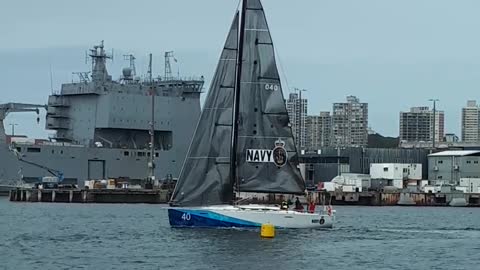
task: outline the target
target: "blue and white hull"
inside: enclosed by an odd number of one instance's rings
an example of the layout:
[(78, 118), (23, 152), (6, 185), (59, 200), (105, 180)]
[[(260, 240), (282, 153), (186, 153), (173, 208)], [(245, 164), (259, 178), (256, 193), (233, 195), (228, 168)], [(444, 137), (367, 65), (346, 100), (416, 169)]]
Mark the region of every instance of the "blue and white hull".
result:
[(277, 228), (332, 228), (335, 219), (334, 215), (299, 212), (291, 210), (281, 210), (276, 207), (258, 205), (236, 206), (223, 205), (219, 206), (213, 206), (193, 208), (172, 208), (168, 209), (169, 220), (171, 227), (192, 227), (215, 228), (256, 228), (267, 223), (273, 224)]

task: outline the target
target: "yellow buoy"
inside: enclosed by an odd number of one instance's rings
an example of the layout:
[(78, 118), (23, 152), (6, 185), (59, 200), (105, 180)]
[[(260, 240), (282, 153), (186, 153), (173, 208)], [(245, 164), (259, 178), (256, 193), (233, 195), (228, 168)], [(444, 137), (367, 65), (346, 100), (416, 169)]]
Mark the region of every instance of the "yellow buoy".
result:
[(261, 225), (261, 237), (266, 238), (274, 238), (275, 236), (275, 228), (273, 224), (267, 223)]

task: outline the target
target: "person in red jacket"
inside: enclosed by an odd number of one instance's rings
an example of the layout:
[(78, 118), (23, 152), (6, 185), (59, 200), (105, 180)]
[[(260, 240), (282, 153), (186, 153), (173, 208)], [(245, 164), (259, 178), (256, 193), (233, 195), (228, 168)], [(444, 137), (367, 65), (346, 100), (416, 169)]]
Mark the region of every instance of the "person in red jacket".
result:
[(308, 206), (308, 212), (310, 213), (314, 213), (315, 211), (315, 207), (316, 207), (315, 203), (313, 199), (311, 199)]

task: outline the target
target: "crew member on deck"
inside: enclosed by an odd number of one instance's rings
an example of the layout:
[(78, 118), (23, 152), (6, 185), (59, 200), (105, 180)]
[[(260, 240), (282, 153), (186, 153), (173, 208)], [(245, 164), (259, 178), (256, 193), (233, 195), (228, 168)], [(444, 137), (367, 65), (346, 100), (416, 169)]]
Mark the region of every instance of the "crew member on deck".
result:
[(295, 206), (295, 210), (299, 211), (303, 211), (304, 209), (303, 205), (302, 204), (299, 199), (299, 197), (296, 197)]
[(288, 210), (288, 205), (287, 201), (283, 200), (280, 207), (281, 210)]
[(315, 208), (316, 206), (314, 200), (311, 198), (309, 202), (308, 208), (308, 212), (310, 213), (314, 213), (315, 212)]

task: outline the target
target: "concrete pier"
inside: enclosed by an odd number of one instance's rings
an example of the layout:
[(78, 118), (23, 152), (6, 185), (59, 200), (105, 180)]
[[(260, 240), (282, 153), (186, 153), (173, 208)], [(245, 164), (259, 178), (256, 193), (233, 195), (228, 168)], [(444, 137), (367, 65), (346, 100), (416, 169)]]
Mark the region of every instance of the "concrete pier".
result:
[(140, 189), (94, 189), (72, 190), (50, 189), (16, 189), (10, 191), (9, 196), (10, 201), (15, 202), (27, 202), (78, 203), (140, 203), (163, 204), (168, 202), (169, 200), (170, 191), (161, 189), (152, 190)]
[[(78, 190), (47, 189), (43, 190), (31, 189), (17, 189), (9, 191), (10, 201), (17, 202), (37, 202), (70, 203), (138, 203), (161, 204), (168, 203), (171, 191), (164, 189), (149, 190), (145, 189), (86, 189)], [(371, 206), (394, 206), (398, 205), (413, 206), (449, 206), (454, 199), (464, 201), (466, 205), (455, 205), (457, 206), (480, 207), (480, 194), (474, 193), (419, 193), (398, 191), (394, 192), (382, 192), (378, 191), (358, 192), (337, 192), (316, 192), (312, 193), (314, 201), (318, 204), (323, 205), (348, 205)], [(241, 194), (241, 197), (248, 197), (252, 203), (278, 204), (287, 199), (294, 201), (295, 196), (274, 194), (248, 193)]]
[[(321, 205), (347, 205), (370, 206), (449, 206), (454, 199), (465, 202), (465, 205), (456, 205), (454, 206), (480, 207), (480, 193), (463, 193), (459, 192), (445, 193), (420, 193), (401, 191), (383, 192), (379, 191), (357, 192), (349, 192), (335, 191), (333, 192), (315, 192), (311, 193), (315, 202)], [(240, 197), (247, 198), (251, 198), (254, 203), (279, 204), (284, 200), (289, 200), (294, 201), (296, 196), (292, 195), (269, 194), (255, 193), (250, 194), (242, 193)]]

